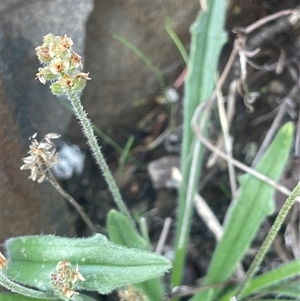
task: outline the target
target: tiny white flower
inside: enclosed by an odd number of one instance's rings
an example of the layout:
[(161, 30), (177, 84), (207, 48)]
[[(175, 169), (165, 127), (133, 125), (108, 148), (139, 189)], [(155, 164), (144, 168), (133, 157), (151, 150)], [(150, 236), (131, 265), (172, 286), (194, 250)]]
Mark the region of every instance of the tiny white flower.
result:
[(49, 70), (54, 74), (60, 74), (64, 72), (69, 69), (70, 65), (70, 62), (68, 60), (59, 58), (60, 57), (56, 57), (54, 58), (53, 58), (49, 65)]

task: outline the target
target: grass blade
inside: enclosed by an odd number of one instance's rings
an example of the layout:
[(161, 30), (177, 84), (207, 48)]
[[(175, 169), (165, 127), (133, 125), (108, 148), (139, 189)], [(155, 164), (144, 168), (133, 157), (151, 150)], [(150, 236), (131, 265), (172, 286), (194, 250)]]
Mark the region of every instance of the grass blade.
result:
[(150, 60), (141, 50), (124, 38), (118, 35), (114, 35), (115, 38), (125, 46), (129, 49), (131, 49), (136, 55), (140, 57), (140, 58), (154, 74), (158, 81), (162, 91), (164, 92), (166, 88), (166, 84), (163, 77), (159, 71), (153, 64)]
[[(263, 290), (271, 286), (280, 285), (280, 283), (285, 281), (300, 274), (300, 260), (296, 260), (284, 265), (280, 266), (273, 270), (255, 278), (251, 281), (241, 296), (245, 297), (251, 294), (258, 293)], [(231, 297), (235, 295), (236, 288), (225, 294), (219, 301), (228, 301)], [(297, 283), (298, 291), (300, 294), (300, 287)], [(278, 291), (274, 287), (274, 291)], [(283, 288), (281, 292), (283, 295)]]
[(134, 137), (132, 136), (131, 135), (128, 139), (126, 144), (122, 152), (119, 160), (119, 164), (118, 166), (116, 180), (118, 186), (121, 181), (121, 178), (123, 173), (125, 164), (127, 159), (128, 159), (130, 150), (134, 141)]
[[(183, 176), (183, 180), (179, 192), (179, 198), (178, 221), (175, 246), (175, 256), (174, 267), (172, 273), (172, 285), (176, 286), (180, 284), (183, 273), (183, 268), (189, 236), (192, 211), (192, 202), (197, 185), (201, 168), (202, 154), (200, 146), (192, 131), (190, 123), (197, 106), (210, 97), (213, 91), (215, 74), (216, 73), (219, 55), (221, 48), (226, 39), (226, 35), (223, 28), (226, 8), (226, 1), (220, 0), (212, 0), (208, 2), (208, 10), (200, 13), (191, 28), (192, 39), (191, 44), (190, 58), (188, 64), (188, 71), (185, 86), (184, 113), (184, 126), (183, 141), (181, 161), (181, 172)], [(193, 159), (191, 157), (191, 150), (195, 147)], [(197, 165), (196, 171), (191, 169)]]
[[(241, 177), (241, 186), (237, 199), (233, 202), (233, 206), (228, 210), (225, 222), (223, 236), (216, 249), (209, 268), (205, 284), (220, 282), (228, 280), (234, 271), (236, 266), (243, 257), (250, 245), (265, 217), (273, 213), (274, 209), (273, 196), (274, 190), (271, 186), (252, 176), (247, 174)], [(293, 138), (293, 127), (292, 123), (286, 123), (280, 130), (272, 143), (257, 165), (256, 170), (274, 180), (278, 179), (282, 173), (288, 158)], [(210, 300), (214, 297), (219, 290), (210, 290), (194, 296), (193, 301)]]
[(184, 46), (177, 35), (173, 29), (171, 25), (171, 22), (169, 18), (167, 18), (165, 23), (165, 27), (170, 37), (178, 49), (182, 57), (185, 62), (186, 65), (188, 65), (188, 63), (189, 59), (188, 54)]

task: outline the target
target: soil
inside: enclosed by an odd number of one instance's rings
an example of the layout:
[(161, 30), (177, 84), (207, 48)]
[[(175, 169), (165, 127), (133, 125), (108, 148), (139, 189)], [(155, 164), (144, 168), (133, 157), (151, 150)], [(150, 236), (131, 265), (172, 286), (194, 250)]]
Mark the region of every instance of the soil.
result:
[[(256, 64), (263, 67), (258, 69), (248, 64), (247, 68), (248, 72), (245, 82), (251, 92), (258, 92), (257, 98), (251, 103), (245, 102), (242, 91), (236, 93), (235, 113), (231, 125), (234, 158), (250, 166), (281, 105), (288, 97), (291, 102), (279, 124), (279, 126), (290, 120), (296, 123), (299, 118), (299, 75), (300, 53), (299, 44), (300, 23), (296, 26), (289, 26), (285, 23), (280, 23), (278, 18), (272, 22), (262, 26), (247, 37), (247, 50), (261, 49), (251, 60)], [(128, 158), (121, 179), (121, 193), (132, 214), (137, 218), (146, 217), (151, 243), (155, 246), (159, 238), (165, 219), (170, 216), (173, 220), (164, 251), (169, 254), (174, 242), (177, 194), (174, 188), (155, 188), (147, 170), (148, 163), (166, 156), (179, 156), (181, 138), (180, 127), (182, 120), (182, 105), (184, 89), (181, 87), (176, 89), (180, 99), (178, 103), (172, 105), (176, 113), (175, 122), (178, 128), (171, 146), (165, 142), (152, 149), (147, 146), (168, 129), (170, 124), (170, 106), (157, 102), (160, 96), (157, 91), (153, 91), (154, 97), (148, 99), (146, 103), (152, 103), (150, 115), (141, 116), (140, 121), (133, 125), (107, 128), (105, 133), (123, 148), (129, 137), (133, 135), (134, 141), (130, 153), (135, 159)], [(106, 234), (105, 229), (106, 215), (115, 205), (89, 150), (86, 148), (86, 159), (83, 173), (67, 181), (61, 181), (62, 185), (83, 207), (101, 233)], [(299, 1), (274, 1), (232, 1), (227, 17), (226, 25), (229, 39), (222, 52), (220, 60), (220, 71), (224, 66), (230, 54), (235, 36), (231, 31), (235, 27), (248, 25), (273, 13), (296, 7)], [(198, 215), (194, 212), (188, 253), (183, 284), (193, 286), (197, 285), (199, 278), (204, 277), (216, 243), (215, 238)], [(227, 167), (224, 161), (218, 160), (211, 168), (204, 167), (199, 184), (199, 190), (221, 223), (231, 200)], [(120, 161), (120, 155), (116, 150), (99, 138), (99, 142), (111, 169), (115, 175)], [(229, 85), (233, 80), (239, 80), (240, 76), (239, 60), (236, 60), (223, 88), (224, 95), (228, 95)], [(215, 143), (221, 132), (216, 115), (212, 118), (209, 130), (209, 138)], [(282, 261), (275, 247), (265, 261), (263, 269), (267, 269)], [(77, 236), (91, 235), (89, 231), (73, 211), (76, 221)], [(267, 233), (268, 227), (266, 222), (253, 245), (254, 251)], [(254, 254), (249, 252), (242, 265), (247, 268)], [(115, 296), (100, 296), (98, 300), (117, 300)], [(286, 173), (291, 175), (290, 180), (296, 182), (296, 177), (292, 178), (298, 169)], [(181, 66), (181, 70), (175, 70), (174, 77), (178, 77), (185, 66)], [(291, 251), (286, 249), (289, 259), (294, 256)], [(211, 153), (207, 151), (205, 157), (206, 163)], [(168, 82), (170, 88), (175, 82)], [(292, 93), (293, 89), (297, 89), (298, 93)], [(283, 248), (285, 242), (280, 237)], [(287, 19), (284, 15), (280, 20)]]

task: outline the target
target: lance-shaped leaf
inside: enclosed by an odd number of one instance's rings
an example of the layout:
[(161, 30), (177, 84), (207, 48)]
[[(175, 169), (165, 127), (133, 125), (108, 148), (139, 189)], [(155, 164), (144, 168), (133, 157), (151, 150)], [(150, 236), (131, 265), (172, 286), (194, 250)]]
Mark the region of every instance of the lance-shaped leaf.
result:
[[(221, 0), (210, 0), (205, 2), (207, 3), (207, 9), (201, 11), (191, 27), (191, 39), (190, 56), (187, 68), (188, 72), (186, 76), (185, 84), (184, 109), (183, 139), (182, 143), (181, 164), (182, 181), (179, 192), (179, 199), (175, 248), (175, 258), (171, 281), (173, 286), (180, 285), (183, 274), (183, 270), (190, 232), (192, 217), (194, 195), (197, 190), (203, 157), (204, 147), (196, 138), (191, 126), (191, 121), (198, 106), (212, 96), (216, 75), (220, 51), (226, 39), (226, 34), (224, 30), (224, 24), (226, 12), (227, 1)], [(202, 133), (206, 134), (208, 122), (202, 128)], [(202, 118), (200, 114), (199, 120)]]
[[(296, 260), (280, 266), (270, 271), (258, 276), (251, 281), (247, 286), (243, 293), (242, 292), (242, 297), (245, 297), (255, 293), (257, 294), (271, 287), (271, 291), (283, 295), (289, 294), (290, 297), (300, 296), (300, 287), (299, 282), (296, 277), (300, 275), (300, 260)], [(219, 301), (228, 301), (231, 297), (235, 295), (237, 289), (233, 289), (221, 297)], [(296, 279), (293, 283), (293, 278)], [(286, 293), (284, 292), (286, 289)]]
[(170, 262), (161, 255), (147, 251), (117, 245), (111, 242), (104, 236), (100, 234), (87, 238), (74, 238), (58, 237), (53, 235), (33, 236), (27, 236), (12, 238), (6, 241), (7, 255), (9, 261), (4, 271), (8, 277), (21, 283), (43, 290), (51, 290), (50, 275), (55, 269), (59, 261), (66, 260), (70, 262), (74, 268), (78, 263), (79, 271), (86, 280), (76, 283), (76, 291), (81, 289), (97, 291), (104, 294), (124, 285), (131, 284), (147, 280), (161, 275), (167, 271), (171, 266)]
[[(251, 175), (247, 174), (242, 176), (241, 181), (241, 186), (237, 197), (228, 211), (226, 215), (226, 219), (224, 227), (224, 232), (221, 240), (218, 244), (212, 259), (205, 282), (207, 284), (225, 281), (230, 278), (236, 267), (245, 254), (256, 234), (263, 220), (274, 212), (274, 204), (273, 200), (274, 188)], [(274, 180), (278, 180), (283, 171), (289, 155), (293, 137), (293, 127), (292, 123), (287, 123), (280, 129), (271, 145), (260, 160), (255, 169), (259, 172)], [(218, 291), (218, 289), (211, 289), (196, 295), (190, 300), (194, 301), (211, 301)]]
[[(136, 229), (135, 229), (130, 221), (126, 216), (119, 212), (115, 210), (111, 210), (107, 217), (107, 227), (109, 234), (109, 239), (115, 243), (129, 247), (136, 247), (142, 249), (147, 249), (148, 245), (146, 241), (138, 234)], [(163, 288), (161, 280), (159, 278), (156, 278), (135, 284), (138, 289), (142, 290), (149, 300), (150, 301), (154, 301), (161, 300), (163, 295)]]
[(141, 237), (131, 222), (126, 216), (119, 212), (115, 210), (111, 210), (107, 216), (107, 228), (109, 235), (109, 239), (113, 242), (119, 245), (123, 245), (132, 248), (136, 248), (146, 250), (148, 249), (148, 244), (143, 237)]

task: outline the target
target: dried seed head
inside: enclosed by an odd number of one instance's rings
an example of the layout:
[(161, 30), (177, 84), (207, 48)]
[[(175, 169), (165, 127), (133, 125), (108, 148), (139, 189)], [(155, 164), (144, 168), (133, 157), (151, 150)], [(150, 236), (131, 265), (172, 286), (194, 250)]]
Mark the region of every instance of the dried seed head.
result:
[(3, 268), (6, 264), (7, 261), (3, 254), (0, 252), (0, 269), (4, 269)]
[(58, 48), (62, 51), (66, 51), (67, 49), (67, 51), (71, 50), (72, 46), (73, 46), (73, 42), (71, 38), (67, 37), (67, 35), (63, 35), (65, 36), (57, 36), (56, 39), (57, 44)]
[(62, 87), (69, 90), (69, 89), (73, 88), (74, 84), (74, 78), (71, 76), (66, 74), (66, 75), (63, 76), (60, 81), (57, 82), (61, 83)]
[(82, 68), (82, 66), (81, 57), (76, 53), (72, 53), (70, 59), (71, 67), (74, 68), (78, 68), (78, 67)]
[(75, 270), (72, 273), (72, 275), (71, 280), (72, 278), (72, 283), (74, 284), (78, 281), (84, 281), (86, 280), (81, 274), (79, 271), (79, 268), (77, 263)]
[(55, 73), (54, 75), (50, 70), (49, 67), (43, 67), (45, 68), (40, 68), (38, 69), (38, 73), (36, 73), (36, 79), (39, 79), (40, 82), (44, 84), (48, 81), (51, 81), (56, 79)]
[(146, 301), (148, 300), (145, 296), (142, 291), (131, 285), (129, 285), (123, 289), (118, 291), (118, 295), (120, 299), (120, 301)]
[(39, 143), (36, 138), (37, 132), (29, 138), (31, 142), (30, 149), (28, 153), (31, 155), (22, 159), (25, 164), (22, 165), (20, 169), (22, 170), (29, 169), (31, 170), (31, 174), (29, 178), (40, 183), (43, 181), (49, 169), (55, 165), (58, 161), (58, 153), (56, 153), (56, 145), (50, 139), (56, 139), (60, 137), (60, 135), (55, 133), (50, 133), (46, 135)]
[(79, 269), (77, 264), (75, 270), (73, 270), (71, 264), (67, 260), (63, 260), (58, 263), (56, 267), (54, 272), (50, 275), (51, 280), (51, 284), (55, 292), (61, 297), (67, 300), (70, 300), (74, 295), (75, 294), (79, 294), (74, 290), (78, 281), (83, 281), (86, 279), (79, 273)]
[(92, 78), (88, 77), (89, 73), (85, 73), (79, 72), (81, 73), (77, 73), (75, 77), (74, 82), (76, 89), (80, 91), (85, 87), (87, 79), (88, 80), (92, 80), (90, 79)]
[(52, 59), (49, 53), (48, 49), (44, 43), (43, 45), (36, 47), (36, 49), (35, 50), (38, 57), (41, 63), (49, 63), (51, 60)]

